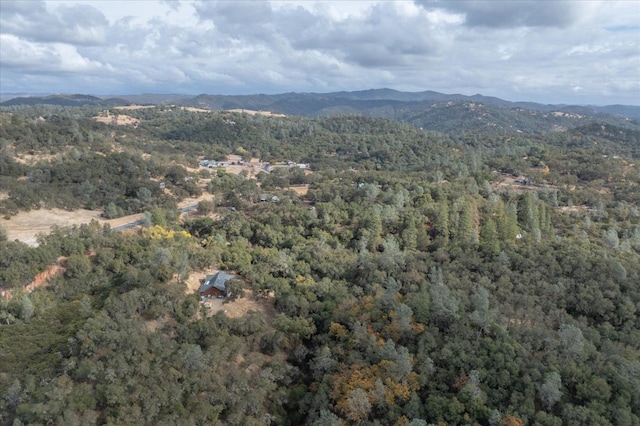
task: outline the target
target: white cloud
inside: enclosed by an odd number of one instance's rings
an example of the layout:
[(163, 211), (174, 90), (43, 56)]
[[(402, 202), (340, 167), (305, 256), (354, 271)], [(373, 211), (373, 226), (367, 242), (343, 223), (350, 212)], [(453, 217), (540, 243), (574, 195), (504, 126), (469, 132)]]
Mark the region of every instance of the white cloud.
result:
[(30, 90), (36, 92), (136, 93), (146, 91), (196, 93), (273, 93), (289, 91), (330, 91), (390, 87), (400, 90), (430, 90), (499, 96), (509, 99), (575, 103), (640, 103), (640, 6), (635, 2), (581, 1), (453, 1), (443, 0), (399, 1), (182, 1), (178, 0), (140, 1), (3, 1), (0, 10), (0, 59), (2, 91)]
[[(61, 43), (41, 43), (25, 41), (14, 36), (2, 34), (0, 38), (0, 54), (3, 58), (3, 66), (12, 69), (17, 69), (39, 74), (51, 72), (58, 72), (67, 74), (92, 73), (99, 71), (103, 66), (100, 62), (89, 59), (80, 54), (75, 47)], [(42, 64), (47, 64), (43, 68)]]
[(465, 18), (464, 23), (471, 27), (513, 28), (518, 27), (567, 27), (578, 21), (585, 8), (584, 4), (580, 6), (579, 2), (563, 0), (558, 0), (543, 2), (536, 0), (505, 0), (498, 2), (491, 0), (419, 0), (419, 4), (428, 9), (439, 8), (462, 14)]
[(98, 45), (104, 43), (107, 26), (108, 22), (102, 13), (91, 6), (79, 4), (57, 4), (50, 6), (41, 1), (36, 1), (27, 2), (3, 1), (0, 16), (0, 25), (3, 33), (7, 33), (38, 42), (61, 42), (79, 45)]

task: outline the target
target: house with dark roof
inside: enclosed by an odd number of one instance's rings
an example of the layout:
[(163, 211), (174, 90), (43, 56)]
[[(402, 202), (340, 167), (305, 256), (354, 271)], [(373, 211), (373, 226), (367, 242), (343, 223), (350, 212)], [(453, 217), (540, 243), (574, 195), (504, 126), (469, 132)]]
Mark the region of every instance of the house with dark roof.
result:
[(231, 274), (221, 271), (213, 275), (207, 275), (198, 290), (199, 295), (203, 298), (222, 296), (220, 297), (226, 297), (227, 293), (226, 282), (230, 280), (235, 278), (235, 276)]

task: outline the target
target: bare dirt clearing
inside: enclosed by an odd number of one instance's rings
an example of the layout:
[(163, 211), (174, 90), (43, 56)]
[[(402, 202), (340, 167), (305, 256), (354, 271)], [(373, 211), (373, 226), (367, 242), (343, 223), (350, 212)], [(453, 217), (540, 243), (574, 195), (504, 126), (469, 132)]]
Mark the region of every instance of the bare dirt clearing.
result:
[(200, 108), (192, 107), (181, 107), (182, 110), (184, 110), (192, 112), (199, 112), (208, 113), (212, 111), (210, 110)]
[(144, 216), (141, 214), (132, 215), (110, 220), (107, 220), (100, 216), (102, 211), (94, 210), (86, 210), (68, 211), (60, 209), (40, 209), (27, 212), (22, 212), (8, 220), (0, 218), (0, 222), (7, 230), (9, 241), (18, 240), (33, 246), (37, 246), (37, 235), (42, 233), (48, 234), (53, 226), (65, 227), (87, 223), (95, 220), (102, 224), (109, 224), (112, 228), (126, 224), (140, 219)]
[(241, 113), (245, 113), (249, 115), (262, 115), (276, 117), (286, 117), (286, 115), (284, 114), (277, 113), (273, 113), (269, 111), (260, 111), (244, 109), (232, 109), (226, 111), (230, 112)]
[(306, 195), (307, 194), (309, 189), (309, 185), (301, 185), (299, 186), (292, 186), (288, 187), (288, 189), (296, 193), (297, 195), (302, 196)]
[(92, 117), (94, 120), (100, 122), (107, 124), (114, 125), (130, 125), (136, 127), (140, 124), (140, 120), (127, 115), (121, 114), (106, 114), (108, 115)]
[[(102, 225), (107, 224), (114, 228), (137, 221), (143, 218), (144, 214), (136, 214), (108, 220), (101, 216), (102, 211), (98, 210), (84, 210), (68, 211), (61, 209), (53, 208), (55, 209), (46, 209), (32, 210), (28, 212), (22, 212), (8, 219), (0, 218), (0, 222), (7, 230), (9, 241), (17, 240), (21, 241), (32, 246), (37, 246), (37, 235), (42, 233), (48, 234), (53, 226), (64, 227), (89, 223), (93, 220), (95, 220)], [(188, 198), (178, 203), (178, 207), (182, 208), (197, 204), (199, 201), (210, 200), (214, 197), (210, 193), (205, 193), (199, 197)]]
[(557, 210), (562, 213), (568, 213), (579, 212), (588, 213), (590, 209), (588, 206), (580, 205), (578, 206), (566, 206), (558, 207)]
[(37, 235), (41, 233), (47, 233), (51, 230), (52, 226), (58, 226), (63, 227), (75, 224), (88, 223), (92, 220), (97, 220), (102, 223), (107, 222), (100, 215), (101, 211), (81, 210), (72, 212), (59, 209), (54, 209), (50, 210), (40, 209), (27, 212), (22, 212), (8, 220), (4, 219), (0, 220), (7, 230), (9, 240), (18, 240), (33, 246), (37, 245)]
[[(37, 234), (48, 234), (53, 226), (64, 227), (89, 223), (94, 219), (102, 225), (107, 224), (114, 228), (137, 221), (143, 218), (144, 214), (136, 214), (108, 220), (101, 216), (102, 210), (84, 210), (68, 211), (55, 208), (53, 209), (46, 209), (32, 210), (28, 212), (22, 212), (8, 219), (0, 218), (0, 223), (6, 228), (9, 241), (18, 240), (32, 246), (37, 246)], [(210, 193), (204, 192), (201, 196), (185, 199), (177, 204), (180, 209), (197, 204), (201, 201), (214, 199)], [(258, 171), (254, 169), (240, 166), (227, 167), (227, 173), (239, 173), (243, 170), (248, 170), (249, 176), (254, 178)], [(308, 185), (300, 185), (287, 188), (302, 196), (308, 193)], [(0, 192), (0, 199), (7, 198), (8, 194)], [(201, 184), (205, 184), (211, 179), (201, 179)]]
[(522, 193), (528, 190), (538, 190), (537, 186), (521, 184), (516, 181), (522, 177), (515, 177), (511, 176), (501, 175), (499, 181), (494, 181), (492, 184), (495, 189), (510, 189), (518, 193)]
[(20, 154), (13, 157), (16, 162), (27, 165), (34, 165), (41, 162), (46, 161), (50, 161), (56, 158), (56, 154)]
[(224, 299), (210, 299), (204, 303), (209, 303), (210, 315), (213, 315), (218, 312), (223, 311), (229, 318), (240, 318), (245, 316), (251, 311), (259, 312), (263, 314), (266, 323), (270, 323), (276, 315), (275, 302), (275, 296), (271, 295), (267, 298), (255, 298), (251, 290), (245, 290), (244, 297), (231, 301)]
[(117, 106), (113, 107), (113, 109), (122, 110), (132, 110), (145, 109), (156, 108), (156, 106), (154, 105), (129, 105), (125, 106)]
[[(235, 300), (219, 299), (213, 298), (207, 299), (203, 305), (209, 309), (209, 315), (213, 315), (218, 312), (222, 311), (231, 318), (239, 318), (245, 316), (248, 312), (253, 311), (260, 312), (264, 315), (265, 321), (270, 322), (274, 317), (276, 313), (275, 306), (275, 296), (272, 294), (265, 298), (256, 298), (251, 290), (245, 290), (245, 296)], [(196, 294), (203, 278), (208, 274), (215, 274), (218, 270), (211, 270), (206, 272), (202, 271), (192, 272), (186, 282), (186, 294)]]

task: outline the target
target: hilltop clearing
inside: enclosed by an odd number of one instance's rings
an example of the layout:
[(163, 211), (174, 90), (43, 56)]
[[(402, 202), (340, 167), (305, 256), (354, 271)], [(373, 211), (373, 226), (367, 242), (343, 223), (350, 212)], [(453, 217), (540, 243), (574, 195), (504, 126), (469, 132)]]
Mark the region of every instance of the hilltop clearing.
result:
[(228, 112), (234, 113), (238, 113), (252, 115), (261, 115), (269, 117), (284, 117), (287, 115), (279, 113), (275, 113), (268, 111), (258, 111), (247, 109), (229, 109)]

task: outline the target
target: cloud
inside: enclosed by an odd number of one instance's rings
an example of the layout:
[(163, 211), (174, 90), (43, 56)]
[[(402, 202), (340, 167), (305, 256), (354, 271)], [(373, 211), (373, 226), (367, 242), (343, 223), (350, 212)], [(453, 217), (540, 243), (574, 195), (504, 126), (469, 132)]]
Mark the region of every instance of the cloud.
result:
[(83, 56), (72, 46), (60, 43), (45, 44), (27, 41), (20, 39), (15, 36), (2, 34), (0, 38), (0, 56), (3, 58), (1, 62), (2, 66), (11, 69), (18, 69), (34, 73), (60, 72), (65, 73), (93, 73), (104, 66), (100, 63)]
[[(307, 63), (321, 57), (334, 67), (338, 61), (344, 71), (350, 65), (367, 68), (393, 69), (423, 62), (439, 52), (446, 43), (439, 28), (443, 24), (432, 19), (427, 12), (409, 3), (410, 7), (394, 2), (375, 4), (356, 13), (338, 15), (325, 7), (308, 8), (297, 4), (284, 4), (276, 8), (267, 2), (207, 2), (195, 3), (195, 9), (200, 20), (213, 26), (204, 36), (206, 43), (220, 48), (224, 46), (231, 48), (229, 55), (235, 56), (233, 52), (241, 50), (246, 54), (263, 56), (267, 63), (276, 69), (297, 60), (297, 67), (308, 68)], [(272, 69), (274, 75), (291, 71)], [(269, 51), (268, 55), (260, 54)]]
[[(438, 29), (425, 13), (408, 14), (398, 9), (393, 2), (377, 4), (370, 8), (364, 16), (352, 16), (340, 21), (334, 21), (319, 15), (314, 23), (304, 30), (289, 33), (288, 38), (295, 49), (314, 50), (331, 53), (340, 59), (366, 68), (379, 67), (389, 69), (425, 61), (440, 51), (446, 37)], [(286, 16), (288, 22), (292, 17)], [(310, 18), (304, 20), (310, 23)]]
[(42, 1), (20, 1), (2, 0), (2, 12), (0, 16), (0, 25), (2, 32), (22, 37), (37, 42), (62, 42), (80, 45), (100, 45), (104, 43), (108, 22), (102, 13), (93, 7), (81, 4), (74, 4), (70, 5), (62, 4), (51, 7)]
[(257, 1), (240, 1), (236, 2), (214, 1), (201, 1), (194, 4), (196, 10), (200, 19), (204, 21), (210, 21), (214, 23), (215, 27), (220, 33), (235, 39), (270, 40), (275, 29), (272, 24), (273, 13), (270, 2), (259, 0)]
[(556, 27), (561, 28), (569, 26), (576, 22), (582, 9), (581, 2), (560, 0), (542, 2), (538, 0), (505, 0), (501, 1), (483, 0), (419, 0), (415, 2), (427, 9), (443, 9), (455, 13), (459, 13), (465, 16), (465, 25), (472, 27), (510, 28), (521, 27)]
[(349, 90), (385, 87), (414, 91), (425, 90), (499, 96), (509, 99), (589, 103), (639, 103), (640, 46), (636, 30), (640, 12), (634, 2), (574, 1), (542, 2), (524, 1), (360, 1), (356, 2), (291, 0), (283, 1), (188, 1), (166, 0), (128, 1), (125, 8), (114, 8), (112, 2), (64, 0), (23, 2), (1, 0), (0, 17), (0, 77), (3, 91), (32, 87), (33, 91), (108, 93), (170, 92), (235, 94)]

